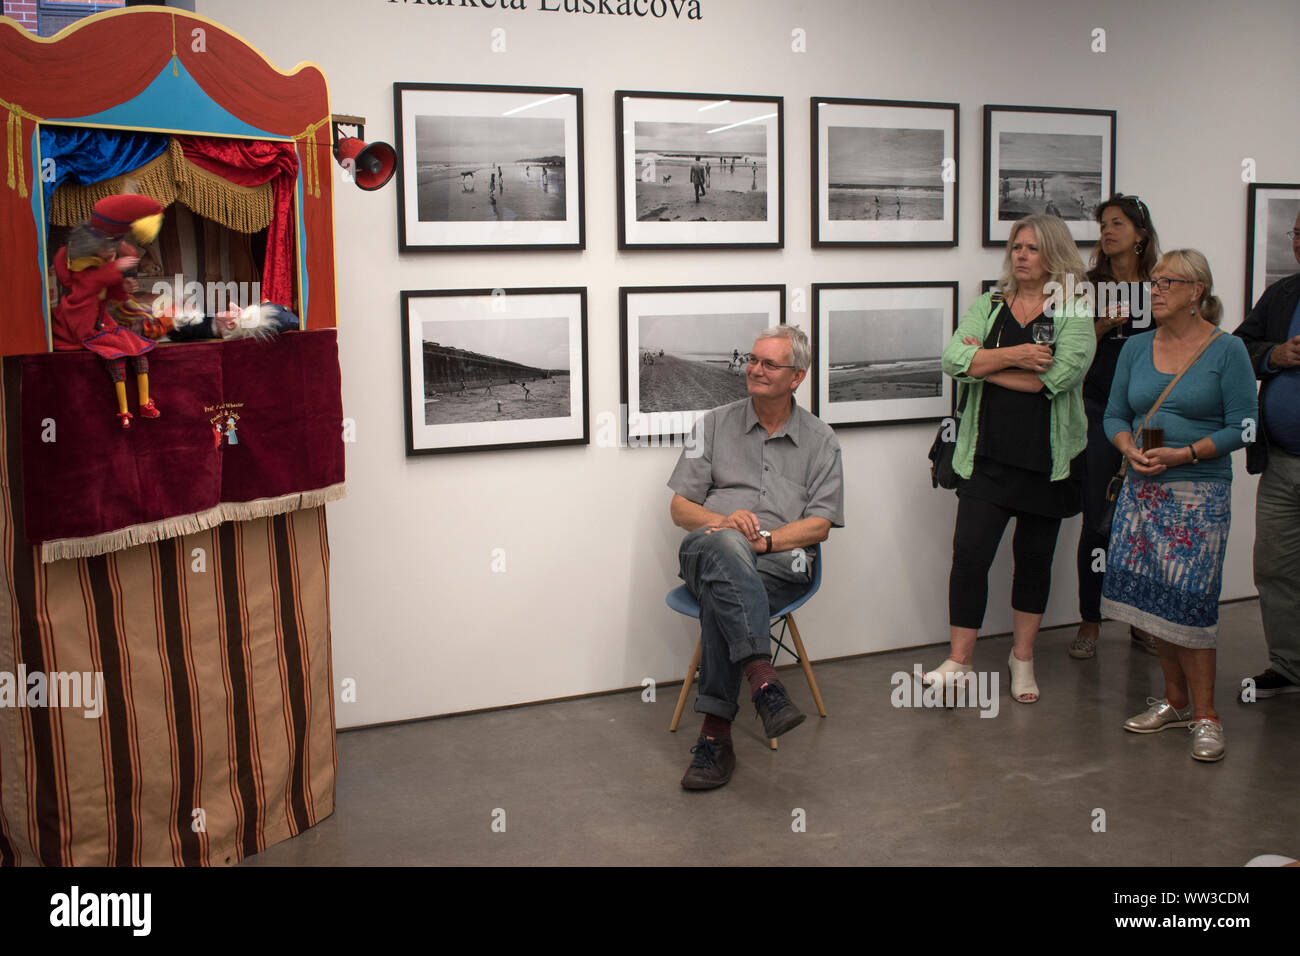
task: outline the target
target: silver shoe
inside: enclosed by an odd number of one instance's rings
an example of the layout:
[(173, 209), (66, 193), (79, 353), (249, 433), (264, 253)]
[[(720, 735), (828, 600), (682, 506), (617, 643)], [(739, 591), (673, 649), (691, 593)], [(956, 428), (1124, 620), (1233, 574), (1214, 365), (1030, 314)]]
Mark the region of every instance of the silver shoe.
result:
[(1207, 718), (1202, 718), (1192, 723), (1189, 729), (1193, 735), (1193, 743), (1191, 755), (1196, 760), (1211, 762), (1223, 759), (1225, 752), (1224, 732), (1220, 723)]
[(1154, 637), (1146, 632), (1139, 632), (1136, 628), (1131, 626), (1130, 631), (1132, 646), (1154, 656), (1159, 656), (1159, 651)]
[(1192, 709), (1190, 705), (1181, 711), (1170, 705), (1167, 699), (1148, 698), (1147, 702), (1150, 706), (1148, 710), (1125, 721), (1123, 726), (1125, 730), (1137, 733), (1155, 733), (1171, 727), (1186, 727), (1191, 723)]
[(1095, 654), (1097, 641), (1097, 637), (1087, 637), (1078, 633), (1068, 648), (1068, 655), (1074, 659), (1084, 660), (1093, 658)]

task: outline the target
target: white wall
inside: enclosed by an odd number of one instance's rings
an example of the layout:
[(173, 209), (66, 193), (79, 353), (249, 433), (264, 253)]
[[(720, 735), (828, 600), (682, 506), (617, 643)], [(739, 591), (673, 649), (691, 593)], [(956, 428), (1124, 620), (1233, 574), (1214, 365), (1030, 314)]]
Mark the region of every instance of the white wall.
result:
[[(404, 457), (399, 290), (586, 284), (588, 288), (591, 417), (619, 406), (618, 286), (782, 281), (792, 289), (830, 281), (959, 280), (963, 309), (1000, 265), (1001, 252), (980, 247), (981, 107), (987, 103), (1118, 109), (1118, 186), (1148, 202), (1166, 248), (1194, 245), (1210, 257), (1231, 328), (1241, 320), (1246, 190), (1239, 173), (1244, 156), (1257, 160), (1259, 182), (1300, 182), (1300, 124), (1296, 123), (1295, 92), (1300, 86), (1300, 8), (1291, 0), (1220, 4), (1210, 0), (1102, 1), (1067, 6), (1020, 0), (815, 0), (701, 0), (702, 22), (552, 13), (490, 11), (356, 0), (198, 0), (197, 10), (240, 33), (283, 69), (312, 60), (328, 74), (334, 111), (366, 115), (368, 139), (393, 141), (392, 82), (443, 82), (583, 87), (585, 94), (587, 248), (583, 253), (397, 255), (395, 183), (376, 194), (337, 187), (335, 206), (345, 412), (357, 421), (358, 441), (348, 447), (348, 499), (329, 507), (335, 678), (357, 680), (358, 699), (337, 711), (342, 727), (585, 693), (681, 677), (697, 631), (662, 603), (675, 578), (676, 530), (667, 515), (673, 450), (583, 447)], [(612, 91), (621, 88), (785, 96), (786, 248), (782, 251), (617, 252)], [(801, 628), (816, 659), (946, 640), (946, 593), (955, 497), (929, 487), (925, 456), (933, 424), (840, 430), (847, 484), (847, 526), (830, 537), (823, 591), (801, 616)], [(811, 250), (809, 242), (809, 96), (814, 95), (960, 102), (960, 246), (950, 250)], [(1253, 595), (1250, 566), (1255, 481), (1239, 462), (1223, 597)], [(1062, 528), (1047, 624), (1075, 621), (1074, 519)], [(1010, 630), (1008, 541), (990, 580), (989, 633)], [(506, 27), (507, 53), (488, 52), (493, 27)], [(807, 31), (807, 53), (792, 53), (789, 39), (796, 26)], [(1107, 30), (1107, 53), (1090, 52), (1093, 28)], [(493, 548), (506, 550), (507, 572), (491, 572)]]

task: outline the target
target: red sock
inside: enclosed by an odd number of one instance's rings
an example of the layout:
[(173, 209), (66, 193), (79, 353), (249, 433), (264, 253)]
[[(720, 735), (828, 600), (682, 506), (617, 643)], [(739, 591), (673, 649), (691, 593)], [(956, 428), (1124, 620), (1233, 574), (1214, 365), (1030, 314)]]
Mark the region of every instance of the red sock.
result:
[(752, 658), (744, 667), (744, 673), (749, 682), (752, 695), (758, 693), (762, 686), (770, 682), (778, 681), (778, 674), (766, 656)]
[(706, 714), (701, 729), (701, 735), (713, 738), (718, 741), (730, 741), (732, 722), (716, 715)]

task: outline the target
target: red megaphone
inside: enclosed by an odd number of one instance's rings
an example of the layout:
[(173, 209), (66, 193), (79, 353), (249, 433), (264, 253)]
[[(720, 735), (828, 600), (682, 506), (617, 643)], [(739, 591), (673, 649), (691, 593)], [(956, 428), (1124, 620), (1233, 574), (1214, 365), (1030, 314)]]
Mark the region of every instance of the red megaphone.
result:
[(369, 191), (377, 190), (386, 184), (394, 175), (396, 163), (395, 150), (389, 145), (380, 141), (369, 145), (358, 137), (339, 138), (334, 147), (334, 156), (339, 163), (352, 171), (354, 181), (359, 188)]

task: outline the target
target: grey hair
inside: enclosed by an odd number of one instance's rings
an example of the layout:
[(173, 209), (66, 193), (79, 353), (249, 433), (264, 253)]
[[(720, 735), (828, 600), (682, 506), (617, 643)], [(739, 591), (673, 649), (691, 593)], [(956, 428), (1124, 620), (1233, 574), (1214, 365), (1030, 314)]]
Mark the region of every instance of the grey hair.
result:
[(782, 324), (774, 327), (763, 329), (755, 339), (779, 338), (787, 340), (790, 344), (792, 355), (791, 361), (798, 369), (807, 370), (811, 363), (811, 348), (806, 334), (795, 325)]

